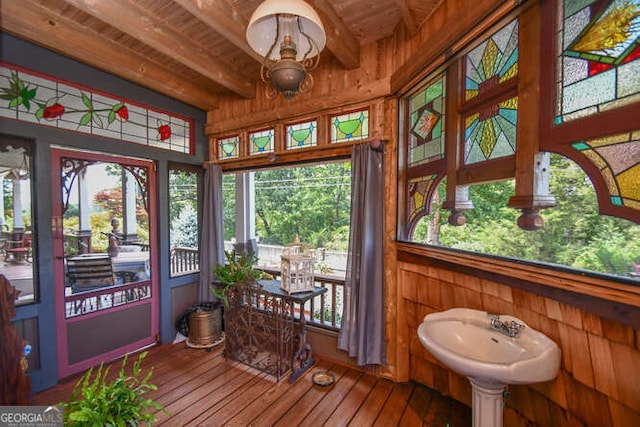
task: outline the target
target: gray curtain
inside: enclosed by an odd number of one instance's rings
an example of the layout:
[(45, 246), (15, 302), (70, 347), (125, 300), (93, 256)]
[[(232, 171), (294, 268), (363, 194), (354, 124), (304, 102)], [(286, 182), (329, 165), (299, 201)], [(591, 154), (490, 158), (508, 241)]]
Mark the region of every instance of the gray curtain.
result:
[(352, 151), (352, 178), (350, 234), (344, 295), (344, 305), (340, 331), (338, 339), (338, 348), (347, 351), (351, 357), (356, 357), (358, 365), (386, 365), (386, 359), (384, 329), (383, 255), (384, 251), (384, 156), (382, 143), (356, 145)]
[(203, 209), (200, 248), (200, 268), (199, 301), (204, 302), (212, 301), (216, 298), (210, 292), (209, 288), (214, 278), (213, 269), (217, 264), (224, 262), (224, 247), (222, 201), (222, 170), (219, 165), (215, 164), (209, 166), (206, 170), (204, 176)]

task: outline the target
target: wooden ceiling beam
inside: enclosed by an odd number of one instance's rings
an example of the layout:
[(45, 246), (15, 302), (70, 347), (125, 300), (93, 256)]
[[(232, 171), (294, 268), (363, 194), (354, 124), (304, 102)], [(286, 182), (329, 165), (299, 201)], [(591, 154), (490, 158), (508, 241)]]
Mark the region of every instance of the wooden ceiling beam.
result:
[(65, 0), (66, 2), (127, 34), (143, 43), (185, 65), (202, 75), (247, 99), (255, 98), (255, 84), (243, 78), (222, 61), (215, 60), (200, 46), (185, 38), (182, 34), (175, 30), (165, 22), (142, 8), (135, 2), (124, 0), (97, 1), (91, 0)]
[(394, 0), (399, 9), (400, 10), (403, 22), (408, 32), (411, 36), (416, 34), (419, 28), (419, 27), (414, 18), (412, 13), (407, 5), (406, 0)]
[(86, 28), (71, 20), (60, 17), (57, 13), (44, 8), (40, 3), (32, 0), (23, 0), (19, 2), (8, 1), (0, 2), (0, 27), (6, 32), (67, 56), (165, 95), (206, 111), (218, 108), (220, 99), (214, 92), (180, 77), (160, 64), (151, 61), (134, 52), (124, 49), (117, 43), (89, 35)]
[(353, 36), (339, 16), (336, 13), (327, 0), (312, 0), (313, 4), (318, 12), (323, 22), (327, 38), (326, 46), (343, 66), (347, 69), (355, 69), (360, 67), (360, 46), (358, 40)]
[(225, 38), (259, 63), (263, 63), (263, 58), (250, 47), (246, 40), (246, 30), (248, 23), (226, 0), (175, 0), (173, 1), (182, 7), (204, 23), (210, 28)]

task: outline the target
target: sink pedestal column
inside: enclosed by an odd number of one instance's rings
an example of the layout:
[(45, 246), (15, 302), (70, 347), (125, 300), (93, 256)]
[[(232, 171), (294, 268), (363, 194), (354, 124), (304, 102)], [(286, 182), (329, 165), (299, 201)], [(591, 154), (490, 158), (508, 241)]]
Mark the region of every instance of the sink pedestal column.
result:
[(503, 427), (503, 395), (505, 388), (504, 384), (473, 378), (469, 378), (472, 386), (472, 413), (473, 427)]

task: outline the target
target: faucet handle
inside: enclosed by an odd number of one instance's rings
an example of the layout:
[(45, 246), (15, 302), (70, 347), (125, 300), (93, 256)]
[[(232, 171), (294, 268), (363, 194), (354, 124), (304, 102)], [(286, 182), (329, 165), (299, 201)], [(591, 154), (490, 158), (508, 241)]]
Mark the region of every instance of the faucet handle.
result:
[(514, 337), (518, 336), (520, 330), (525, 329), (525, 325), (519, 323), (513, 320), (512, 319), (508, 327), (509, 332), (509, 336)]

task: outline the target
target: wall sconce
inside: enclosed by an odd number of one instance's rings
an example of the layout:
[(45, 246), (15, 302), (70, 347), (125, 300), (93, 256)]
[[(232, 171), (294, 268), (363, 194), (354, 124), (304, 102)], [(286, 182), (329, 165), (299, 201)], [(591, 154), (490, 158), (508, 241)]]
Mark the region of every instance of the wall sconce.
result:
[(313, 8), (302, 0), (265, 0), (253, 13), (249, 22), (246, 33), (247, 40), (252, 49), (264, 58), (261, 69), (261, 78), (267, 85), (267, 98), (274, 99), (281, 92), (286, 99), (291, 99), (299, 92), (308, 92), (313, 86), (313, 79), (310, 73), (318, 66), (320, 54), (326, 43), (326, 37), (322, 23), (318, 15)]

